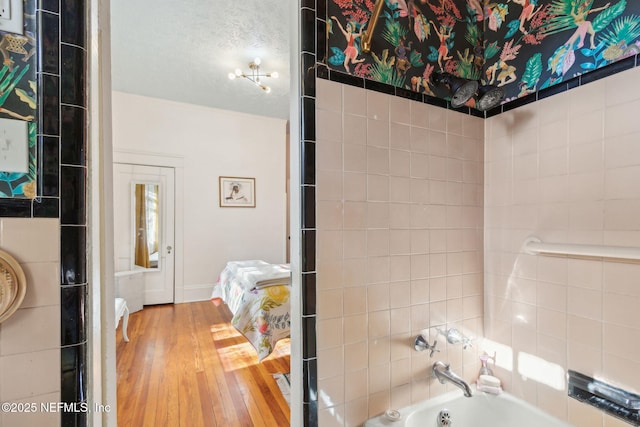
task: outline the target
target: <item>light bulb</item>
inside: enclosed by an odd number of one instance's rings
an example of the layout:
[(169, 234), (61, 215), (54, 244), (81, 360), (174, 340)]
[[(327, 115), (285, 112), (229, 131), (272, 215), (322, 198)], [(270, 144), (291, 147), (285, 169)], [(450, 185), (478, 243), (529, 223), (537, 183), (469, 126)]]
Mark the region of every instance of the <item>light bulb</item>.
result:
[(276, 71), (277, 72), (272, 72), (270, 75), (270, 77), (274, 78), (278, 78), (279, 76), (278, 72)]
[(236, 75), (233, 73), (231, 71), (228, 75), (228, 77), (231, 81), (232, 80), (236, 78)]
[(255, 58), (254, 60), (254, 64), (256, 65), (260, 65), (261, 63), (261, 62), (260, 58)]
[(241, 76), (242, 74), (242, 73), (241, 69), (237, 68), (235, 71), (235, 75), (237, 76)]
[(267, 93), (270, 93), (271, 92), (271, 88), (267, 86), (261, 86), (263, 90)]

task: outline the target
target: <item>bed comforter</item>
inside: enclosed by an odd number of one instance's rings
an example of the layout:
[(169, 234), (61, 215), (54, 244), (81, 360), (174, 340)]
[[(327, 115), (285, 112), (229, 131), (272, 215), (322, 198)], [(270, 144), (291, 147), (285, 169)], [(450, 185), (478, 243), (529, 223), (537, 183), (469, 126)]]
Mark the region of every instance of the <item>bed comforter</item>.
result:
[(262, 261), (236, 261), (228, 263), (224, 270), (220, 273), (212, 294), (212, 299), (219, 298), (226, 303), (233, 315), (231, 323), (239, 332), (243, 334), (256, 350), (260, 361), (270, 354), (279, 340), (290, 336), (290, 291), (289, 278), (280, 281), (270, 278), (271, 283), (266, 286), (256, 287), (245, 279), (247, 269), (255, 270), (263, 268), (271, 272), (276, 265), (280, 269), (289, 267), (281, 264), (269, 264)]

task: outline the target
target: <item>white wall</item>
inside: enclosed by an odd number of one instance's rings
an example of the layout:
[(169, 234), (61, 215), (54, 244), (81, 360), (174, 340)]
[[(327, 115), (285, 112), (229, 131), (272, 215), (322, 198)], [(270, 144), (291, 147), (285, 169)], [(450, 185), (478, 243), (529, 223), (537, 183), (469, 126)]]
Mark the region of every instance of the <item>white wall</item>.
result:
[(499, 366), (496, 371), (508, 390), (551, 413), (579, 427), (627, 426), (628, 425), (587, 405), (567, 397), (566, 370), (571, 369), (611, 382), (636, 393), (640, 392), (640, 264), (606, 260), (526, 255), (520, 248), (529, 235), (535, 235), (547, 242), (640, 247), (640, 121), (636, 118), (640, 106), (639, 67), (490, 118), (486, 121), (485, 182), (485, 329), (488, 347), (495, 342)]
[[(176, 212), (176, 241), (183, 237), (184, 247), (181, 255), (184, 262), (183, 274), (175, 280), (184, 284), (184, 301), (207, 298), (218, 275), (228, 260), (251, 259), (262, 259), (269, 262), (285, 262), (285, 216), (286, 212), (285, 175), (286, 120), (249, 115), (118, 92), (113, 92), (113, 150), (148, 154), (150, 160), (154, 155), (177, 158), (184, 167), (176, 187), (178, 205), (182, 204), (182, 212)], [(256, 177), (256, 208), (220, 208), (218, 198), (218, 176)], [(256, 96), (269, 96), (256, 91)]]

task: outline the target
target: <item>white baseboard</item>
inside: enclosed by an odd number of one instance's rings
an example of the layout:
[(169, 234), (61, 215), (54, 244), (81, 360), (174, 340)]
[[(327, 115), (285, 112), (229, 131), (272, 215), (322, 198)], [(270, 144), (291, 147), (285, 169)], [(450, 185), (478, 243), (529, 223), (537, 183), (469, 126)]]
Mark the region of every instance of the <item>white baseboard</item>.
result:
[(200, 285), (192, 285), (188, 287), (183, 288), (183, 302), (194, 302), (201, 301), (210, 300), (213, 289), (214, 284), (204, 284)]

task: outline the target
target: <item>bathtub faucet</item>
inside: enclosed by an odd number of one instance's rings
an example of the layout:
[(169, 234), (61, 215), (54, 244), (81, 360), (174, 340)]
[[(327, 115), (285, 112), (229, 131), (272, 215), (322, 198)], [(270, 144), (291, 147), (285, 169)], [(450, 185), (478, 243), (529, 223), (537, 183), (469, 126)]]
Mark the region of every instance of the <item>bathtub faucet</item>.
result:
[(471, 398), (472, 394), (469, 384), (460, 377), (452, 371), (451, 372), (450, 364), (446, 364), (441, 361), (436, 361), (432, 367), (432, 371), (434, 375), (439, 381), (441, 384), (445, 384), (445, 380), (449, 381), (464, 391), (464, 395)]

